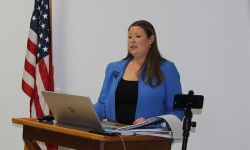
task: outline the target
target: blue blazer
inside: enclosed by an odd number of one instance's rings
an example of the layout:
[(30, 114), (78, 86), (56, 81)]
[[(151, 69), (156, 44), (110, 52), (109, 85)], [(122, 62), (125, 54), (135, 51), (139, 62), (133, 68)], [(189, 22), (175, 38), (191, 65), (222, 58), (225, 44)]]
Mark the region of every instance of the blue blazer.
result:
[[(141, 73), (139, 76), (138, 85), (138, 98), (135, 116), (135, 119), (142, 117), (146, 118), (145, 119), (161, 115), (172, 114), (176, 116), (182, 120), (183, 116), (183, 111), (177, 111), (173, 109), (173, 101), (175, 94), (180, 94), (182, 93), (179, 73), (173, 63), (167, 60), (163, 60), (161, 64), (161, 70), (164, 76), (163, 83), (156, 87), (152, 87), (143, 81)], [(100, 119), (106, 119), (109, 121), (116, 122), (115, 109), (115, 94), (117, 86), (124, 73), (126, 68), (128, 64), (131, 59), (121, 60), (122, 61), (114, 62), (109, 64), (106, 69), (104, 82), (102, 87), (98, 101), (94, 106), (95, 109)]]

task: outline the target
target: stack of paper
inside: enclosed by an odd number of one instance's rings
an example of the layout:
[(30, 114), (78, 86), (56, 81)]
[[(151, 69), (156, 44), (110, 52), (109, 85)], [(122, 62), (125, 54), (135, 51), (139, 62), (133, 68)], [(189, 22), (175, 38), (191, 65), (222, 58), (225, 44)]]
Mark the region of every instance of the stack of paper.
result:
[(182, 123), (176, 116), (172, 115), (162, 115), (164, 116), (159, 116), (152, 118), (150, 118), (141, 123), (135, 125), (131, 125), (118, 128), (117, 131), (119, 131), (122, 133), (126, 134), (126, 132), (131, 133), (129, 134), (148, 135), (162, 137), (172, 138), (177, 139), (181, 139), (182, 137)]

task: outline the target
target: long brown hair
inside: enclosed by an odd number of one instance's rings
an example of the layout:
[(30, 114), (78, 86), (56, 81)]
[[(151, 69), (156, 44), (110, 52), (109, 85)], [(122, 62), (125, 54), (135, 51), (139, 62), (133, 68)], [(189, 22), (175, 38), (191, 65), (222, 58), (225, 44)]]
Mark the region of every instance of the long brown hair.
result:
[[(163, 82), (163, 75), (160, 69), (161, 62), (164, 58), (161, 55), (158, 48), (157, 41), (156, 33), (154, 28), (152, 24), (147, 21), (143, 20), (140, 20), (133, 23), (129, 26), (128, 31), (129, 31), (132, 26), (138, 26), (144, 29), (144, 31), (147, 35), (148, 39), (149, 38), (154, 35), (154, 42), (152, 43), (147, 55), (143, 64), (143, 70), (140, 70), (142, 74), (143, 80), (147, 83), (152, 87), (155, 87), (159, 85)], [(125, 58), (125, 59), (133, 57), (129, 52)], [(156, 78), (156, 82), (152, 80), (155, 78)]]

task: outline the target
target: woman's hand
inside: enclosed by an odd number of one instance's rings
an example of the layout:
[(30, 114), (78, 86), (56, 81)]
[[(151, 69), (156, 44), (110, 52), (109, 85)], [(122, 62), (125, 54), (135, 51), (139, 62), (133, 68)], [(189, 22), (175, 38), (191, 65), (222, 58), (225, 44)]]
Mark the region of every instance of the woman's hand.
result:
[(137, 119), (132, 123), (135, 124), (141, 123), (145, 121), (145, 118), (141, 117)]

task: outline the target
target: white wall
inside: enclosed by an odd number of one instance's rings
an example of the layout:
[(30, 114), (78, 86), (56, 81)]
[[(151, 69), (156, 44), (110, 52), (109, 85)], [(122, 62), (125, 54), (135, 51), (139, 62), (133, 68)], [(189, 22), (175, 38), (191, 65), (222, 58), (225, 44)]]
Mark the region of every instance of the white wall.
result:
[(32, 11), (34, 6), (33, 4), (33, 0), (24, 0), (20, 1), (14, 0), (0, 0), (0, 16), (1, 20), (0, 27), (0, 49), (1, 53), (0, 58), (0, 67), (1, 71), (0, 84), (0, 93), (1, 97), (0, 104), (0, 149), (5, 150), (18, 150), (23, 149), (22, 132), (22, 126), (13, 125), (11, 121), (12, 117), (29, 117), (29, 100), (24, 94), (21, 89), (21, 85), (22, 73), (24, 65), (24, 59), (26, 48), (26, 44), (30, 20)]
[[(245, 150), (250, 149), (249, 137), (250, 131), (249, 127), (250, 121), (249, 99), (250, 85), (249, 75), (250, 57), (250, 0), (180, 0), (176, 1), (162, 0), (148, 2), (144, 0), (131, 0), (123, 1), (111, 0), (101, 1), (61, 0), (53, 2), (53, 13), (54, 57), (56, 86), (56, 90), (83, 95), (89, 95), (94, 103), (97, 100), (104, 76), (105, 67), (109, 62), (118, 60), (124, 57), (126, 53), (127, 28), (134, 20), (145, 19), (153, 23), (157, 31), (160, 50), (165, 57), (175, 62), (180, 72), (184, 92), (192, 89), (198, 94), (203, 94), (205, 98), (204, 108), (201, 114), (195, 115), (193, 119), (198, 123), (195, 131), (190, 134), (188, 149), (196, 150), (225, 149), (232, 150), (236, 149)], [(1, 149), (23, 149), (23, 143), (21, 138), (22, 128), (11, 123), (11, 117), (29, 117), (29, 100), (21, 90), (21, 81), (28, 29), (34, 2), (33, 0), (17, 1), (10, 0), (6, 1), (1, 0), (0, 8), (1, 26), (0, 30), (1, 52), (0, 60), (1, 72), (1, 86), (0, 145)], [(180, 149), (181, 143), (173, 144), (173, 150)]]

